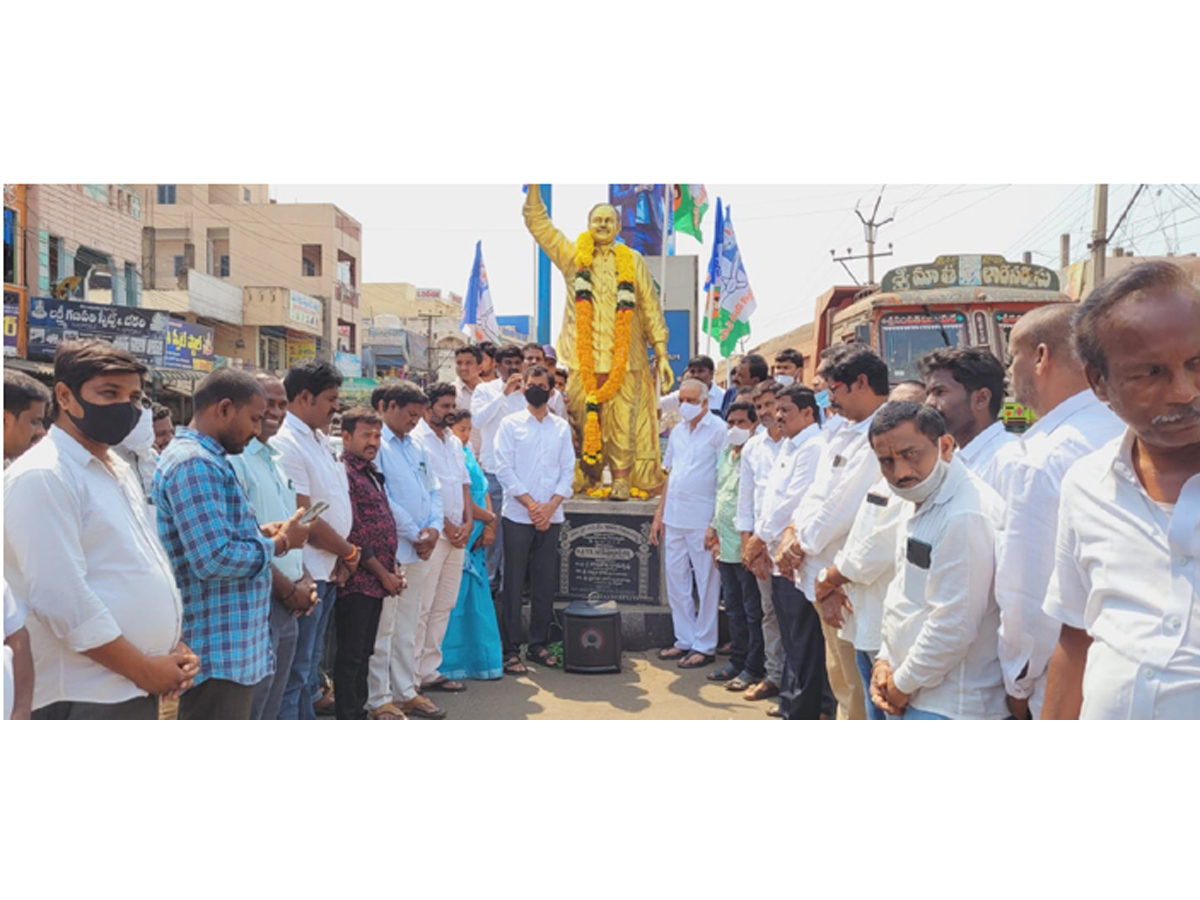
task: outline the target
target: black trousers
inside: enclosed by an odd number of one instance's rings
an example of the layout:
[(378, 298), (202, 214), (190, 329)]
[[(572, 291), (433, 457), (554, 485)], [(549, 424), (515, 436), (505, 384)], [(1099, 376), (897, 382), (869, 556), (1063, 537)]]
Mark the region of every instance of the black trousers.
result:
[(228, 680), (211, 678), (184, 692), (179, 701), (178, 719), (229, 720), (249, 720), (256, 685), (243, 685)]
[(744, 671), (759, 679), (765, 677), (765, 651), (762, 623), (763, 613), (759, 589), (756, 577), (740, 563), (719, 562), (719, 570), (729, 628), (731, 649), (730, 663), (740, 674)]
[(117, 703), (103, 703), (79, 701), (60, 701), (32, 711), (31, 719), (37, 720), (157, 720), (158, 699), (153, 696), (144, 696)]
[(772, 575), (772, 598), (780, 630), (785, 656), (785, 661), (780, 690), (780, 704), (784, 719), (817, 719), (822, 712), (833, 717), (836, 711), (836, 704), (827, 677), (825, 657), (825, 644), (819, 614), (814, 606), (789, 578)]
[(503, 524), (503, 581), (501, 611), (501, 633), (505, 659), (519, 652), (522, 634), (522, 592), (528, 574), (531, 594), (531, 607), (528, 643), (530, 648), (543, 647), (547, 641), (553, 614), (553, 605), (559, 569), (559, 536), (562, 524), (552, 524), (546, 532), (538, 532), (534, 526), (506, 519)]
[(333, 670), (335, 710), (337, 719), (367, 719), (366, 705), (368, 698), (368, 668), (378, 629), (383, 601), (360, 593), (339, 594), (334, 613), (336, 637), (337, 647)]

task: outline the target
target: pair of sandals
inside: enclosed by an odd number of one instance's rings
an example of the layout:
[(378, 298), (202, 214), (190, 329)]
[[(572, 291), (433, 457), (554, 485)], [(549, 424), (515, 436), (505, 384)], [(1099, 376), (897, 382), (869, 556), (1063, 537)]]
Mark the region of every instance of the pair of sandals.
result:
[[(553, 654), (544, 647), (529, 648), (526, 653), (526, 661), (550, 668), (558, 667), (559, 662), (558, 657)], [(519, 675), (527, 674), (529, 670), (521, 660), (518, 654), (513, 654), (503, 661), (503, 667), (504, 674)]]
[(678, 660), (677, 666), (682, 669), (689, 669), (700, 668), (712, 664), (715, 660), (715, 656), (711, 654), (704, 654), (697, 651), (685, 650), (674, 647), (669, 647), (661, 650), (657, 653), (657, 658), (665, 661)]

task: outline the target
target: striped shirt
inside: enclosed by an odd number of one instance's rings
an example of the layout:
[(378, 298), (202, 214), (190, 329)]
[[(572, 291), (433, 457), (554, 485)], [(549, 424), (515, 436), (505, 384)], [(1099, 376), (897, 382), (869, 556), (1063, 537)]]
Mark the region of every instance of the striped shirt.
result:
[(158, 511), (159, 535), (173, 569), (183, 600), (183, 640), (200, 656), (201, 668), (195, 683), (214, 677), (246, 685), (256, 684), (274, 671), (268, 624), (272, 580), (270, 564), (274, 555), (274, 542), (262, 536), (248, 500), (223, 447), (215, 439), (183, 426), (161, 456), (152, 491)]

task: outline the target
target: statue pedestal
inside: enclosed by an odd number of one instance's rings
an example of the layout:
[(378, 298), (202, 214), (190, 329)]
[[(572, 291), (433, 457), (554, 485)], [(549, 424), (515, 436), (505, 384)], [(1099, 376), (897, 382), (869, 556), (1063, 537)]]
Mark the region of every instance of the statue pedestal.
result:
[(570, 601), (591, 599), (615, 602), (621, 611), (622, 643), (626, 649), (639, 650), (671, 645), (673, 630), (666, 600), (662, 548), (649, 545), (649, 533), (658, 500), (633, 500), (622, 502), (574, 497), (564, 504), (565, 519), (560, 535), (560, 564), (556, 608), (564, 608)]

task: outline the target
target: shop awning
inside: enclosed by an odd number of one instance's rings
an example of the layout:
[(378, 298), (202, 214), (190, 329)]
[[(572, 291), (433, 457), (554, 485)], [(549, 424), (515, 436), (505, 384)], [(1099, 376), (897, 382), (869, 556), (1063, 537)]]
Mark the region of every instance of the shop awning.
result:
[(156, 380), (161, 384), (163, 391), (170, 391), (187, 396), (191, 396), (197, 383), (208, 374), (204, 372), (181, 370), (155, 369)]
[(54, 368), (52, 363), (41, 362), (17, 357), (5, 357), (2, 365), (43, 378), (53, 378)]

